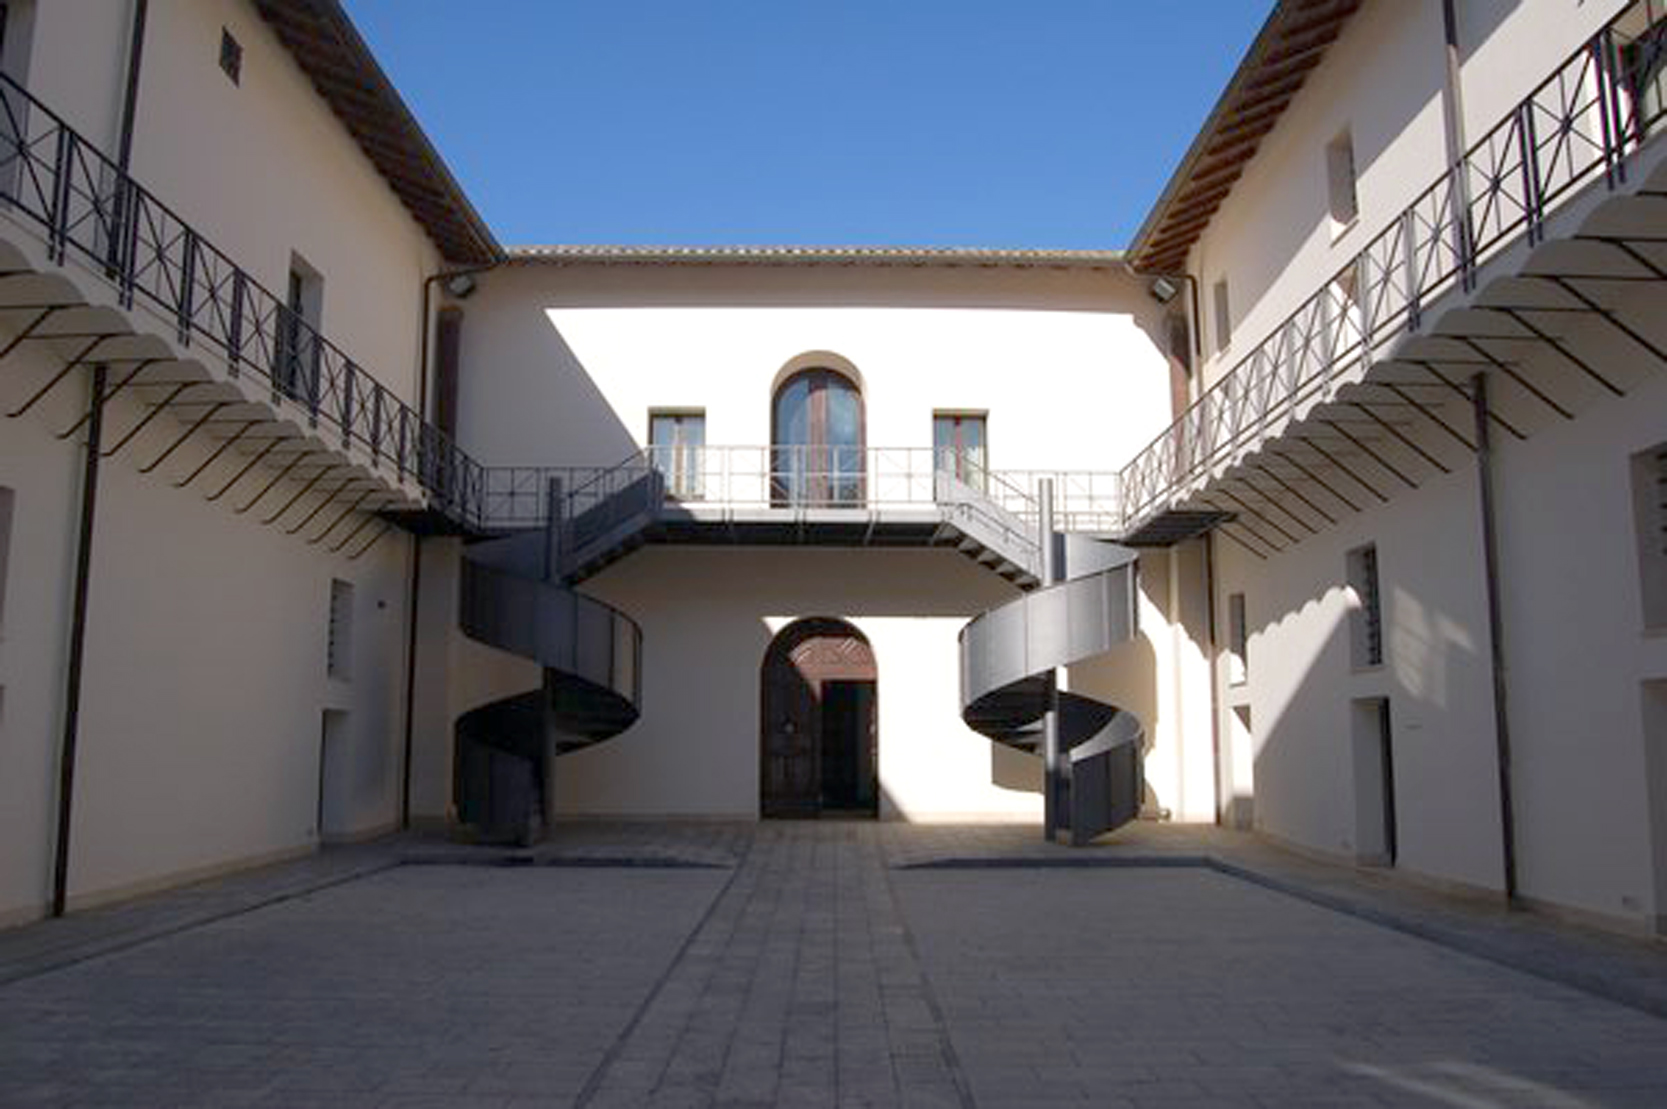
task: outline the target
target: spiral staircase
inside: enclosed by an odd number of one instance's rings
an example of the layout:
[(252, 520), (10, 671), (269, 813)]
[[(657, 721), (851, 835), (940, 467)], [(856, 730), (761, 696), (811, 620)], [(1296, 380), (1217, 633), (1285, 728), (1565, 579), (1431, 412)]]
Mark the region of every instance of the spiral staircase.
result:
[(1115, 705), (1058, 687), (1057, 669), (1109, 652), (1138, 634), (1135, 550), (1085, 535), (1054, 533), (1047, 585), (973, 619), (960, 634), (962, 718), (969, 727), (993, 740), (1044, 759), (1045, 837), (1067, 832), (1078, 846), (1137, 817), (1145, 788), (1141, 760), (1144, 731), (1138, 716)]
[[(566, 517), (553, 510), (540, 530), (525, 530), (474, 543), (463, 550), (459, 626), (469, 638), (534, 661), (543, 669), (539, 688), (483, 704), (461, 715), (455, 723), (453, 798), (459, 822), (484, 841), (528, 843), (551, 821), (551, 779), (555, 758), (620, 734), (639, 718), (641, 698), (641, 629), (627, 614), (569, 587), (580, 538), (610, 547), (626, 546), (654, 517), (649, 508), (663, 498), (662, 482), (651, 472), (608, 504), (609, 526), (598, 534), (599, 516)], [(620, 517), (621, 504), (644, 505), (644, 511)], [(562, 503), (559, 485), (548, 494), (551, 505)]]

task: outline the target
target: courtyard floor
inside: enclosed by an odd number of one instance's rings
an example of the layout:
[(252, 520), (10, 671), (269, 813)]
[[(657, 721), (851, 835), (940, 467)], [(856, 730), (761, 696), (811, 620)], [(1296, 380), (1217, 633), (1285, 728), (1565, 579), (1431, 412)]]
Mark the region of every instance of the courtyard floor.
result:
[(1080, 851), (1041, 843), (1035, 829), (828, 822), (751, 824), (571, 824), (531, 851), (464, 848), (421, 837), (394, 838), (0, 934), (0, 1105), (143, 1106), (928, 1106), (1585, 1106), (1667, 1106), (1667, 945), (1602, 935), (1488, 903), (1433, 896), (1388, 876), (1306, 860), (1235, 832), (1141, 825)]

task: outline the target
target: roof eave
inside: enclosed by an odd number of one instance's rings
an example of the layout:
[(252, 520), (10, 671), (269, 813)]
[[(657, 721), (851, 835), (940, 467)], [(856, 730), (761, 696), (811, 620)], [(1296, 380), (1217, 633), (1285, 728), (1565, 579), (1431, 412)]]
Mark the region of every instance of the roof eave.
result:
[[(1183, 254), (1200, 236), (1242, 172), (1305, 83), (1307, 74), (1316, 68), (1363, 0), (1279, 0), (1246, 52), (1233, 75), (1135, 235), (1127, 251), (1130, 266), (1137, 270), (1171, 269), (1175, 266), (1153, 264)], [(1255, 112), (1259, 129), (1244, 140), (1234, 140), (1239, 149), (1221, 165), (1212, 166), (1206, 176), (1224, 185), (1206, 203), (1202, 223), (1155, 253), (1154, 244), (1183, 194), (1198, 179), (1195, 174), (1216, 142), (1233, 132), (1243, 111)], [(1316, 42), (1292, 54), (1282, 52), (1287, 40), (1313, 34)], [(1270, 97), (1256, 85), (1273, 79), (1285, 86)], [(1192, 213), (1183, 222), (1197, 222), (1200, 213)]]
[(480, 265), (501, 261), (504, 252), (337, 0), (254, 0), (254, 5), (319, 93), (442, 256), (450, 263)]
[(1124, 251), (988, 249), (974, 248), (732, 246), (700, 247), (549, 245), (545, 246), (513, 246), (506, 249), (505, 261), (512, 265), (578, 266), (739, 266), (973, 268), (1125, 269)]

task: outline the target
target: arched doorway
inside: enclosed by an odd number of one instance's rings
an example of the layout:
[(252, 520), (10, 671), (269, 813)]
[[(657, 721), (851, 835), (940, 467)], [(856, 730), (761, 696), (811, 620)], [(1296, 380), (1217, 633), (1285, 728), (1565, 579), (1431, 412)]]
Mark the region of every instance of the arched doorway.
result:
[(865, 411), (859, 385), (843, 372), (823, 366), (796, 371), (780, 383), (772, 400), (772, 503), (778, 506), (859, 506), (865, 501)]
[(812, 818), (824, 815), (878, 815), (876, 669), (872, 648), (861, 632), (845, 621), (817, 616), (797, 621), (779, 632), (766, 651), (761, 672), (761, 814), (766, 817)]

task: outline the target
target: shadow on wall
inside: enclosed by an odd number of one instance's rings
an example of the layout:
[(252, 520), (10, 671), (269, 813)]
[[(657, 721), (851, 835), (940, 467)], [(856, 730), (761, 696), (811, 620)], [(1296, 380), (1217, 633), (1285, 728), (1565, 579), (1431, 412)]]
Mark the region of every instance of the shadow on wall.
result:
[[(630, 613), (644, 628), (644, 716), (632, 729), (604, 745), (563, 758), (566, 785), (557, 784), (564, 811), (753, 814), (758, 803), (760, 665), (776, 632), (804, 614), (834, 615), (849, 621), (871, 641), (879, 667), (881, 765), (903, 752), (902, 775), (929, 791), (927, 764), (945, 742), (988, 742), (959, 724), (955, 632), (968, 618), (1018, 595), (1013, 587), (951, 550), (677, 547), (649, 545), (586, 582), (585, 591)], [(899, 802), (918, 805), (917, 799), (899, 789)], [(981, 759), (971, 778), (983, 783)]]
[[(1497, 814), (1490, 747), (1478, 756), (1475, 744), (1487, 738), (1464, 734), (1460, 723), (1441, 724), (1455, 690), (1485, 687), (1484, 661), (1466, 636), (1449, 634), (1459, 626), (1397, 587), (1383, 623), (1394, 632), (1384, 644), (1383, 662), (1374, 666), (1358, 664), (1358, 611), (1351, 589), (1335, 584), (1251, 628), (1247, 670), (1264, 692), (1254, 705), (1235, 705), (1252, 744), (1255, 826), (1328, 852), (1359, 855), (1372, 835), (1370, 805), (1391, 805), (1399, 812), (1400, 858), (1418, 869), (1442, 874), (1443, 835), (1475, 823), (1459, 810)], [(1382, 698), (1390, 703), (1389, 759), (1362, 746), (1355, 710)], [(1314, 640), (1314, 624), (1325, 622), (1324, 635), (1304, 659), (1292, 657), (1294, 643)], [(1391, 766), (1387, 781), (1380, 767)]]
[(538, 280), (536, 272), (511, 267), (489, 274), (468, 305), (462, 331), (459, 430), (461, 444), (488, 465), (539, 466), (576, 466), (609, 465), (627, 458), (639, 448), (636, 438), (610, 405), (592, 373), (553, 322), (548, 310), (560, 299), (550, 293), (551, 283)]

